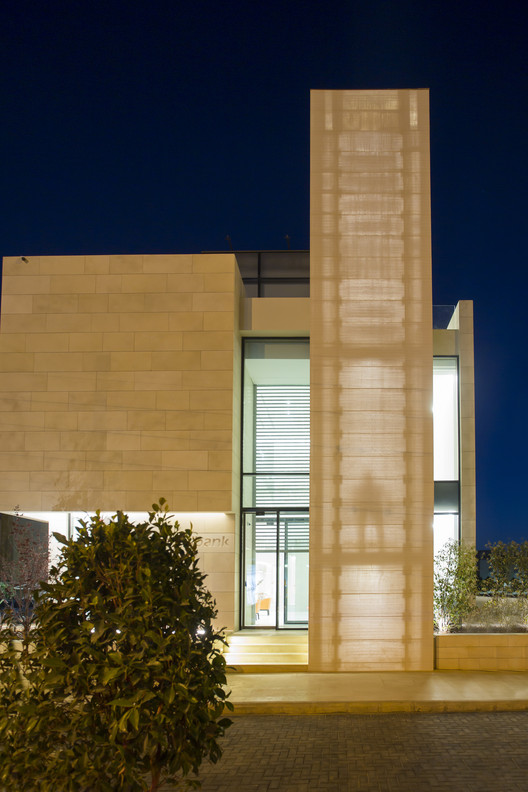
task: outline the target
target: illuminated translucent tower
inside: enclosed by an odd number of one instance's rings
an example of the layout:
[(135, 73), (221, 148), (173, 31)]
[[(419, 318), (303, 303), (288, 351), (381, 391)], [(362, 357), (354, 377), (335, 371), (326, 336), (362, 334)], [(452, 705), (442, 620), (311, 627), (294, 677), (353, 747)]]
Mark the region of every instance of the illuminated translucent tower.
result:
[(311, 439), (309, 670), (431, 670), (433, 666), (432, 614), (433, 498), (432, 415), (432, 320), (429, 133), (428, 91), (422, 90), (312, 91), (311, 126)]

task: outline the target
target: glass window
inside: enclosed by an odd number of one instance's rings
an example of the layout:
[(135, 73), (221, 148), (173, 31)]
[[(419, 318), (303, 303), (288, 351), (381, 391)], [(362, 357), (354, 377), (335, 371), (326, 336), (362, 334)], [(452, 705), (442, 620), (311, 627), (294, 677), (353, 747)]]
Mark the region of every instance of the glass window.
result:
[(308, 620), (309, 538), (309, 468), (310, 434), (309, 345), (308, 339), (246, 339), (244, 347), (243, 400), (242, 497), (243, 513), (242, 534), (242, 550), (244, 569), (242, 600), (242, 620), (245, 627), (296, 628), (306, 626)]
[(458, 481), (434, 481), (434, 513), (459, 513), (460, 510), (459, 505), (460, 497)]
[(453, 540), (458, 541), (459, 537), (459, 518), (458, 514), (434, 514), (434, 555), (436, 556), (446, 542)]
[(236, 260), (242, 279), (249, 278), (258, 278), (258, 260), (259, 256), (258, 252), (250, 251), (245, 251), (243, 252), (236, 252)]
[(246, 340), (244, 361), (243, 428), (243, 507), (309, 507), (309, 443), (310, 400), (309, 385), (309, 345), (307, 340), (267, 339), (265, 340)]
[(434, 359), (433, 370), (433, 417), (434, 439), (434, 481), (449, 481), (458, 480), (459, 475), (458, 420), (458, 363), (457, 358), (444, 358), (440, 357)]
[(260, 511), (244, 514), (243, 525), (244, 585), (243, 613), (244, 627), (302, 627), (308, 623), (309, 582), (309, 518), (307, 512), (282, 511)]
[(310, 273), (310, 263), (309, 252), (300, 250), (296, 251), (261, 251), (261, 276), (265, 278), (304, 278), (309, 279)]

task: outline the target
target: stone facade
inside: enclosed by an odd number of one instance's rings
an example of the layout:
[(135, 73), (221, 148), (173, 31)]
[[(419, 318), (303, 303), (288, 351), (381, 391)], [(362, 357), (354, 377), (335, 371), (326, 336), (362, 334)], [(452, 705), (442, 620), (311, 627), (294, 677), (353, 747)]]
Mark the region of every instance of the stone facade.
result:
[(234, 255), (31, 257), (27, 262), (19, 258), (4, 259), (0, 337), (0, 509), (13, 509), (17, 503), (27, 510), (74, 511), (98, 508), (142, 511), (161, 495), (175, 508), (185, 511), (232, 511), (238, 507), (238, 493), (232, 470), (237, 470), (240, 378), (238, 323), (241, 283)]
[(461, 633), (461, 634), (435, 635), (435, 668), (439, 670), (505, 671), (528, 671), (528, 634), (500, 634)]

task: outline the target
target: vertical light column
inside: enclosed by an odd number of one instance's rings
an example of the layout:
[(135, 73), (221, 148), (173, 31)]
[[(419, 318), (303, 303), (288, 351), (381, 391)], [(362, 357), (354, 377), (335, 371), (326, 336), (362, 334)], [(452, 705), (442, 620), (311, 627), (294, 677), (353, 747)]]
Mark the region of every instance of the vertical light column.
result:
[(309, 668), (314, 671), (431, 669), (433, 665), (432, 605), (433, 499), (432, 416), (432, 324), (428, 91), (411, 90), (365, 91), (312, 91), (311, 128), (311, 448)]
[(460, 423), (460, 508), (461, 526), (460, 537), (463, 542), (475, 545), (476, 541), (476, 469), (475, 446), (475, 404), (474, 379), (473, 301), (463, 300), (457, 304), (453, 322), (458, 328), (457, 338), (459, 361)]

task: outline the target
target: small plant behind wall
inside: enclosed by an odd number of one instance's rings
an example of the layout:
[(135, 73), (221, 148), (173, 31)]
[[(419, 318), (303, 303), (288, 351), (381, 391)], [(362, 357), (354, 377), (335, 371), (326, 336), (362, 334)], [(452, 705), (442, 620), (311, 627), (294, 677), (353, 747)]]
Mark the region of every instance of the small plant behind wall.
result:
[(144, 523), (135, 525), (121, 512), (105, 523), (99, 513), (81, 527), (74, 541), (55, 535), (63, 545), (54, 580), (38, 595), (32, 651), (18, 657), (8, 641), (0, 655), (0, 786), (33, 792), (135, 792), (159, 790), (166, 781), (200, 786), (188, 773), (197, 773), (204, 757), (216, 762), (222, 753), (218, 741), (231, 721), (223, 717), (224, 706), (231, 708), (224, 690), (226, 664), (220, 647), (224, 637), (212, 626), (217, 610), (198, 567), (196, 537), (169, 520), (163, 499)]
[(513, 542), (506, 543), (499, 541), (494, 544), (490, 543), (486, 546), (488, 550), (489, 582), (491, 594), (498, 597), (509, 596), (513, 595), (517, 586), (515, 576), (515, 572), (517, 552), (517, 544)]
[(449, 632), (460, 627), (464, 618), (469, 614), (474, 606), (477, 589), (477, 574), (476, 553), (474, 547), (452, 540), (445, 543), (435, 557), (434, 564), (434, 618), (436, 627), (440, 633)]
[(525, 541), (517, 544), (516, 563), (516, 581), (517, 593), (526, 600), (528, 597), (528, 541)]
[(514, 541), (507, 543), (499, 541), (487, 545), (488, 554), (489, 576), (487, 581), (490, 598), (485, 606), (489, 620), (494, 622), (497, 629), (515, 631), (525, 628), (528, 615), (528, 541), (518, 543)]
[(48, 580), (50, 549), (47, 524), (27, 520), (16, 505), (13, 515), (2, 515), (2, 540), (0, 550), (0, 595), (2, 620), (9, 614), (14, 618), (10, 619), (16, 623), (19, 636), (23, 641), (27, 642), (34, 624), (34, 593), (42, 583)]

